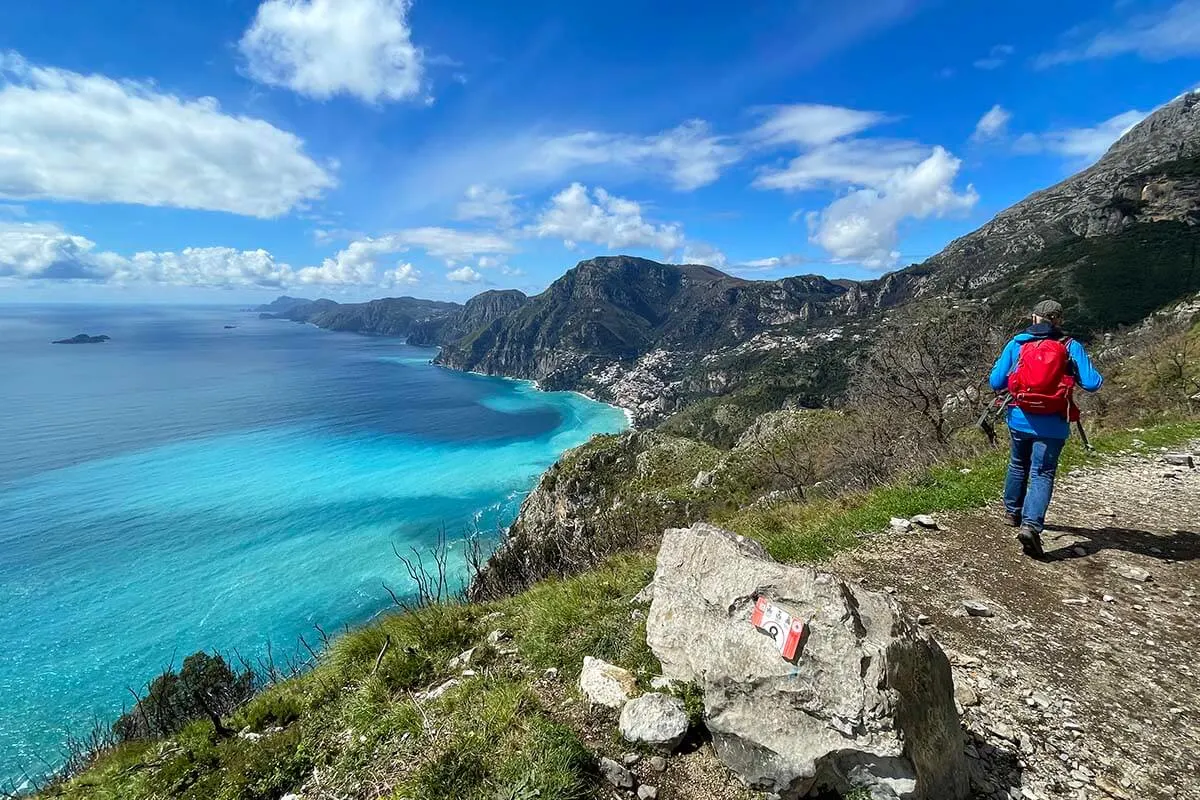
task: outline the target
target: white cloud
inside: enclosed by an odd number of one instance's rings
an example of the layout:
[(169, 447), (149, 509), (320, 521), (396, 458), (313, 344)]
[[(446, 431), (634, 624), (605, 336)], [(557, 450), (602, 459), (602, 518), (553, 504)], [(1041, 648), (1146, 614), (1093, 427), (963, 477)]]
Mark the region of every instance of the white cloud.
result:
[(771, 107), (767, 119), (751, 132), (750, 138), (764, 144), (772, 145), (793, 143), (808, 146), (823, 145), (873, 127), (887, 120), (887, 116), (876, 112), (862, 111), (841, 107), (812, 104), (796, 104)]
[(265, 250), (242, 251), (225, 247), (207, 247), (202, 248), (186, 248), (178, 252), (138, 252), (128, 259), (112, 256), (117, 265), (108, 280), (115, 283), (144, 282), (177, 285), (215, 287), (233, 287), (248, 286), (281, 287), (291, 282), (291, 268), (278, 262)]
[[(366, 237), (353, 241), (333, 256), (325, 259), (320, 266), (305, 267), (297, 271), (296, 278), (299, 282), (338, 285), (369, 285), (375, 283), (391, 256), (417, 247), (428, 254), (451, 263), (459, 259), (476, 255), (514, 252), (515, 246), (508, 240), (495, 234), (436, 227), (423, 227), (403, 230), (396, 233), (378, 237)], [(382, 272), (384, 283), (402, 281), (415, 276), (411, 273), (396, 273), (402, 266), (388, 272)]]
[(406, 249), (405, 245), (398, 243), (391, 237), (374, 238), (367, 237), (352, 242), (332, 257), (324, 259), (320, 266), (303, 267), (296, 274), (296, 280), (301, 283), (333, 285), (355, 285), (371, 283), (381, 263), (386, 257)]
[(702, 242), (690, 242), (684, 248), (681, 258), (681, 263), (688, 264), (700, 264), (723, 269), (728, 263), (728, 258), (724, 252), (708, 243)]
[(1095, 126), (1051, 131), (1039, 134), (1027, 133), (1019, 137), (1013, 145), (1018, 152), (1029, 154), (1048, 153), (1064, 157), (1074, 166), (1088, 165), (1096, 161), (1121, 137), (1148, 116), (1147, 112), (1132, 110), (1113, 117)]
[(1200, 55), (1200, 0), (1180, 0), (1164, 12), (1138, 14), (1109, 29), (1099, 31), (1083, 42), (1044, 54), (1035, 60), (1035, 67), (1044, 68), (1056, 65), (1094, 59), (1103, 59), (1133, 54), (1150, 61), (1164, 61), (1174, 58)]
[(482, 281), (483, 277), (480, 273), (468, 266), (463, 266), (461, 268), (448, 272), (446, 276), (449, 281), (460, 283), (477, 283)]
[(807, 190), (824, 186), (877, 184), (886, 180), (899, 168), (924, 158), (930, 149), (911, 141), (879, 139), (850, 139), (819, 146), (793, 159), (785, 169), (763, 171), (754, 182), (754, 188), (790, 191)]
[(380, 285), (387, 287), (392, 287), (404, 285), (417, 285), (420, 281), (421, 273), (410, 263), (401, 263), (395, 269), (384, 272)]
[(93, 203), (125, 203), (222, 211), (265, 218), (276, 217), (318, 197), (335, 183), (333, 176), (304, 153), (302, 140), (261, 120), (223, 113), (215, 99), (186, 100), (156, 91), (152, 85), (33, 66), (14, 53), (0, 53), (0, 198), (24, 200), (66, 200)]
[(289, 282), (291, 268), (277, 262), (265, 250), (243, 251), (223, 247), (187, 248), (179, 252), (139, 252), (127, 258), (111, 252), (97, 252), (95, 243), (85, 237), (70, 234), (51, 224), (26, 223), (20, 224), (0, 225), (0, 277), (13, 277), (26, 279), (106, 281), (112, 283), (146, 282), (179, 285), (219, 287), (238, 286), (282, 286)]
[(673, 129), (651, 136), (639, 136), (588, 131), (544, 138), (529, 153), (525, 168), (532, 172), (561, 177), (580, 167), (605, 166), (665, 174), (679, 190), (694, 190), (717, 180), (722, 170), (742, 158), (740, 150), (725, 137), (712, 135), (709, 124), (701, 120), (690, 120)]
[(640, 204), (611, 194), (598, 186), (590, 196), (587, 187), (579, 183), (574, 183), (553, 197), (548, 206), (529, 229), (530, 233), (540, 238), (561, 238), (568, 249), (574, 249), (578, 242), (588, 242), (614, 249), (641, 247), (658, 250), (665, 254), (677, 251), (685, 242), (683, 231), (678, 224), (655, 225), (643, 219)]
[(250, 77), (264, 84), (287, 88), (304, 96), (324, 100), (339, 94), (351, 95), (369, 103), (403, 100), (420, 95), (423, 71), (422, 52), (413, 45), (408, 20), (409, 0), (266, 0), (258, 9), (255, 19), (239, 43)]
[(978, 122), (972, 136), (973, 140), (979, 142), (985, 141), (1003, 136), (1006, 132), (1008, 123), (1011, 119), (1012, 114), (997, 104), (982, 116)]
[(460, 220), (490, 220), (506, 227), (513, 225), (517, 217), (517, 210), (514, 203), (515, 197), (503, 189), (476, 184), (467, 188), (464, 200), (458, 202), (456, 217)]
[(970, 185), (962, 195), (954, 191), (953, 184), (962, 162), (940, 147), (935, 147), (932, 153), (918, 164), (898, 168), (885, 180), (876, 185), (854, 191), (835, 201), (822, 211), (808, 215), (812, 240), (836, 258), (861, 263), (869, 268), (886, 268), (896, 265), (900, 254), (895, 250), (899, 237), (899, 228), (904, 220), (947, 216), (968, 211), (978, 202), (978, 195)]
[(1015, 48), (1010, 45), (1002, 44), (992, 47), (986, 57), (976, 60), (973, 64), (977, 69), (986, 70), (992, 70), (997, 69), (1005, 64), (1010, 57), (1015, 53)]
[(691, 120), (671, 129), (647, 135), (589, 130), (551, 134), (538, 130), (527, 130), (507, 136), (497, 136), (489, 132), (469, 141), (439, 140), (414, 156), (411, 168), (402, 175), (396, 192), (405, 211), (417, 211), (459, 201), (474, 186), (499, 187), (510, 192), (560, 186), (572, 181), (603, 180), (606, 184), (632, 181), (663, 180), (679, 191), (690, 191), (715, 182), (728, 167), (741, 159), (745, 151), (730, 137), (715, 135), (705, 121)]
[[(952, 186), (962, 163), (942, 147), (930, 148), (914, 141), (858, 136), (870, 128), (889, 119), (882, 114), (828, 106), (786, 106), (755, 131), (758, 138), (767, 143), (794, 143), (801, 152), (785, 166), (762, 170), (753, 183), (754, 188), (794, 192), (824, 188), (845, 193), (821, 211), (806, 214), (810, 229), (810, 239), (840, 261), (856, 261), (872, 269), (893, 266), (900, 256), (895, 249), (904, 220), (941, 217), (971, 209), (979, 198), (972, 186), (960, 195)], [(785, 265), (782, 256), (739, 265), (745, 270), (772, 269)]]
[(731, 269), (736, 272), (746, 272), (769, 271), (784, 267), (791, 267), (810, 262), (807, 257), (797, 254), (786, 254), (782, 256), (776, 256), (746, 261), (735, 265)]
[(426, 251), (429, 255), (452, 260), (483, 254), (500, 254), (516, 252), (513, 242), (497, 233), (461, 230), (434, 226), (416, 227), (385, 237), (405, 247), (417, 247)]
[[(422, 275), (411, 263), (396, 261), (395, 255), (415, 247), (452, 262), (448, 255), (513, 249), (509, 241), (487, 235), (436, 228), (416, 228), (385, 236), (360, 238), (317, 265), (295, 268), (277, 260), (268, 250), (244, 251), (226, 247), (193, 247), (174, 252), (139, 252), (129, 256), (98, 250), (95, 242), (47, 223), (0, 222), (0, 279), (96, 281), (114, 283), (144, 283), (206, 287), (248, 287), (354, 286), (387, 288), (418, 283)], [(504, 274), (521, 274), (496, 259), (480, 256), (479, 265), (499, 266)], [(469, 268), (454, 270), (461, 280), (480, 273)]]
[(97, 260), (93, 252), (96, 245), (84, 237), (69, 234), (50, 224), (29, 223), (13, 224), (0, 222), (0, 277), (63, 279), (95, 279), (104, 277), (108, 272)]

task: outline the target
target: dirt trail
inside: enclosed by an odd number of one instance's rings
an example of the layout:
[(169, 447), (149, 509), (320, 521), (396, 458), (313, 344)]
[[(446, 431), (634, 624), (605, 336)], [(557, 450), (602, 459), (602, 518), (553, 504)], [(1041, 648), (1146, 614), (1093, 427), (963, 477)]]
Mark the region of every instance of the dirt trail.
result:
[[(1200, 469), (1168, 466), (1156, 454), (1123, 456), (1102, 467), (1060, 477), (1044, 538), (1046, 558), (1037, 562), (1023, 555), (1012, 530), (1000, 523), (1000, 508), (937, 517), (944, 530), (885, 537), (838, 559), (833, 571), (896, 594), (915, 614), (923, 614), (951, 658), (978, 798), (1200, 799)], [(993, 617), (968, 616), (965, 600), (982, 601)], [(1200, 455), (1199, 441), (1187, 449)]]

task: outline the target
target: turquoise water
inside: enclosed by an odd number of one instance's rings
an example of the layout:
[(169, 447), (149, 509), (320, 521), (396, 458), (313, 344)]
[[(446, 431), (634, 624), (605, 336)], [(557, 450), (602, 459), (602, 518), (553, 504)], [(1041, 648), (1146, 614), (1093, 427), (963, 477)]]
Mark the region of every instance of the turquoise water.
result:
[[(0, 786), (54, 762), (65, 734), (114, 717), (128, 703), (127, 687), (140, 687), (163, 667), (202, 647), (259, 657), (269, 641), (276, 656), (295, 654), (300, 633), (314, 642), (314, 623), (330, 631), (368, 619), (391, 604), (384, 583), (401, 594), (411, 587), (391, 548), (428, 550), (443, 526), (456, 544), (452, 561), (462, 575), (462, 538), (472, 529), (493, 538), (511, 521), (524, 496), (558, 455), (596, 433), (618, 431), (627, 424), (621, 411), (570, 393), (542, 393), (530, 384), (452, 372), (430, 365), (431, 351), (218, 309), (0, 308), (0, 446), (9, 457), (0, 462), (0, 628), (6, 636), (0, 666)], [(83, 331), (113, 336), (105, 345), (51, 346), (47, 342)]]

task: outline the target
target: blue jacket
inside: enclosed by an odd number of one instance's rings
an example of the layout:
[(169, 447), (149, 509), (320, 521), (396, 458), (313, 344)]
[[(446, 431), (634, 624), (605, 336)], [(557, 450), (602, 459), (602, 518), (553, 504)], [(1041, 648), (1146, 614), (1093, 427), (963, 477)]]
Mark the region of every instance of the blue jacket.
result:
[[(1026, 342), (1050, 338), (1062, 338), (1063, 333), (1046, 323), (1041, 323), (1014, 337), (1007, 345), (996, 362), (989, 376), (989, 381), (992, 389), (999, 392), (1007, 389), (1008, 379), (1016, 367), (1021, 346)], [(1007, 412), (1007, 423), (1011, 431), (1021, 432), (1048, 439), (1065, 439), (1069, 437), (1070, 424), (1063, 416), (1056, 414), (1029, 414), (1011, 405)], [(1074, 366), (1078, 386), (1087, 391), (1094, 392), (1102, 386), (1103, 378), (1095, 369), (1083, 347), (1078, 341), (1072, 339), (1068, 346), (1068, 353)]]

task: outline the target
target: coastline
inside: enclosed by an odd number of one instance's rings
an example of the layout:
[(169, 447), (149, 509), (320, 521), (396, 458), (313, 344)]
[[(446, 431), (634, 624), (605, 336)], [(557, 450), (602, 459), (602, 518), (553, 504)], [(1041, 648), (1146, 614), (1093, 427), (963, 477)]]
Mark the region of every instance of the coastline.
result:
[[(549, 390), (544, 389), (538, 380), (502, 375), (491, 374), (473, 370), (460, 370), (443, 364), (439, 364), (432, 358), (430, 363), (437, 367), (461, 373), (528, 384), (538, 391), (548, 393), (561, 392), (575, 394), (593, 402), (599, 403), (621, 411), (625, 418), (629, 429), (634, 430), (638, 427), (635, 420), (635, 415), (632, 409), (596, 397), (583, 390), (575, 389)], [(440, 354), (441, 346), (434, 347)]]
[[(436, 358), (443, 348), (439, 345), (418, 345), (410, 344), (406, 337), (392, 337), (375, 333), (356, 331), (335, 331), (321, 326), (308, 320), (300, 323), (333, 333), (338, 333), (375, 338), (394, 338), (399, 342), (407, 346), (434, 349), (435, 355), (430, 360), (430, 365), (460, 373), (530, 384), (536, 391), (547, 392), (562, 391), (579, 395), (593, 402), (599, 403), (621, 411), (630, 430), (637, 430), (638, 426), (633, 409), (601, 399), (584, 390), (579, 389), (545, 390), (537, 380), (482, 372), (475, 370), (462, 370), (436, 362)], [(282, 321), (290, 321), (283, 317), (271, 318)]]

